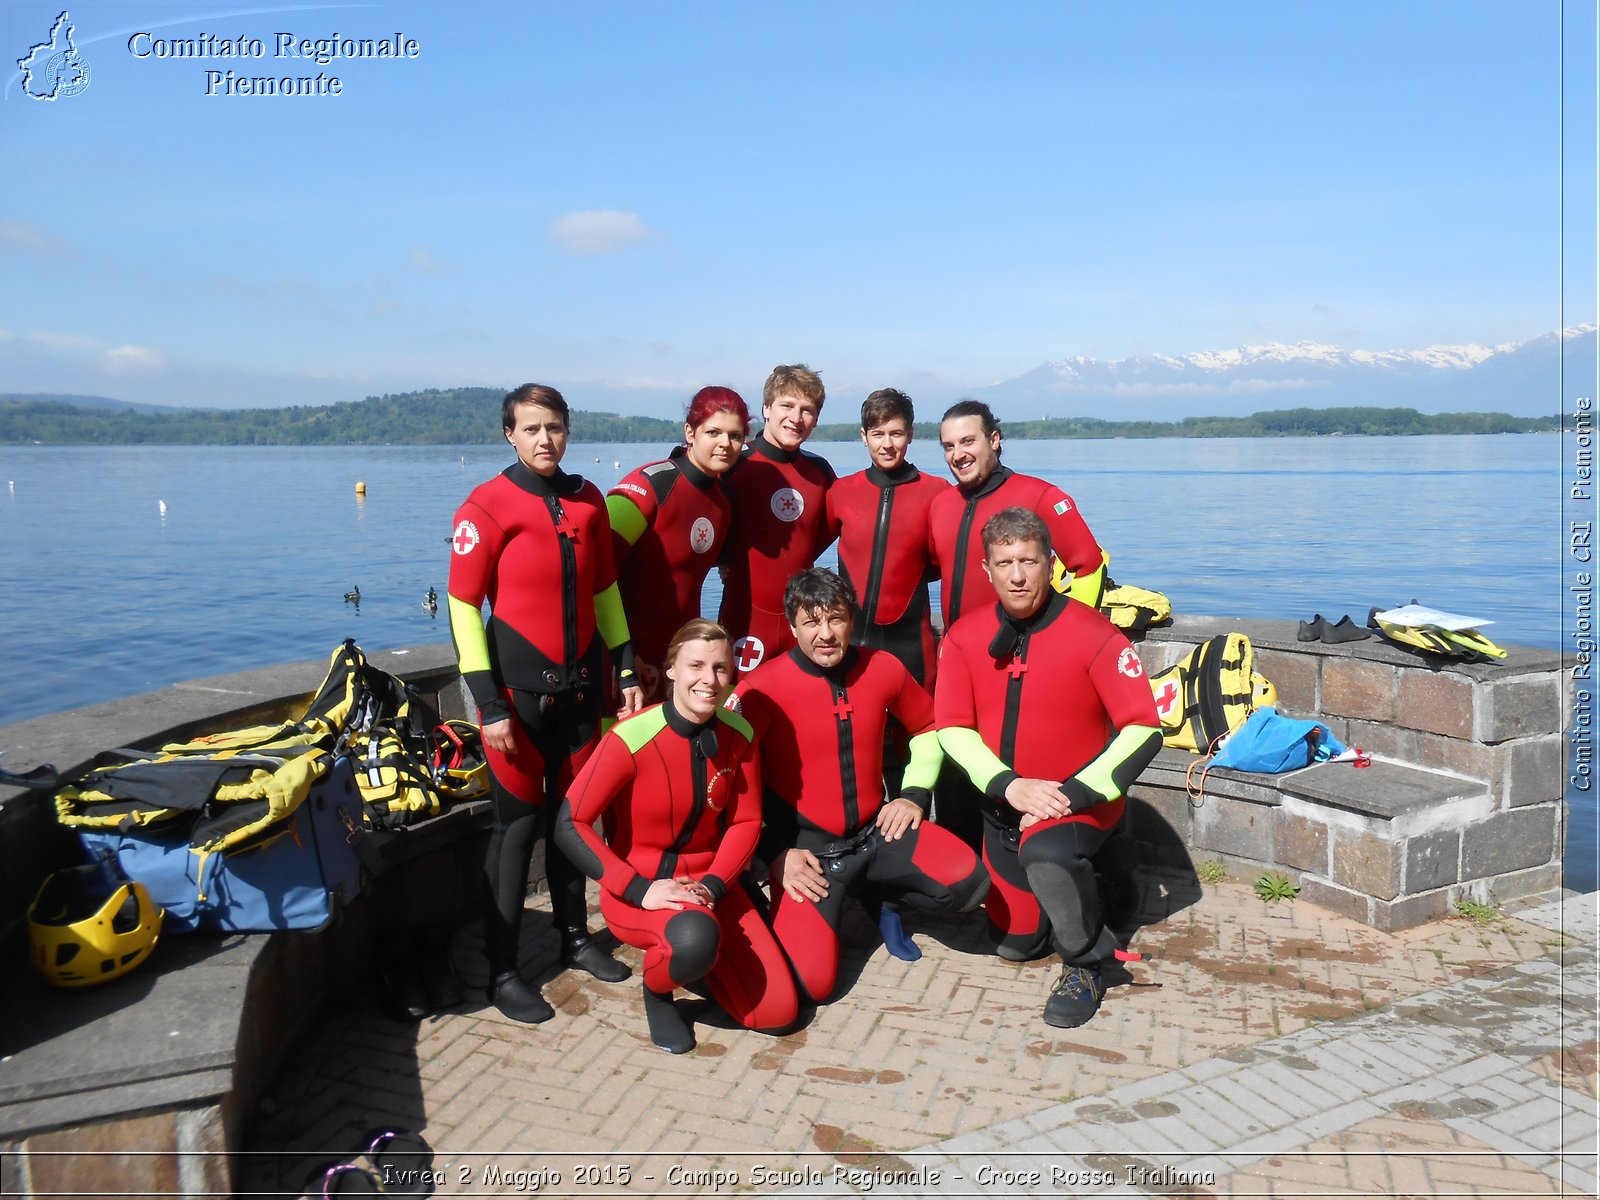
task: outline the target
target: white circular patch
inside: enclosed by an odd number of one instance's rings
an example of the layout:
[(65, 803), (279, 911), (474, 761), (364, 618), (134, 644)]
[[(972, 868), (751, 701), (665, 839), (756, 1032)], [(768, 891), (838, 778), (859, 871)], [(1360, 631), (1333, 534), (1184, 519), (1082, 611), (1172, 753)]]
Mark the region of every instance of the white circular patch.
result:
[(796, 489), (786, 487), (778, 490), (773, 495), (770, 502), (772, 511), (777, 518), (786, 522), (796, 522), (804, 512), (805, 504), (804, 498)]
[(711, 550), (715, 537), (715, 529), (713, 523), (707, 518), (703, 516), (694, 520), (689, 533), (689, 540), (691, 548), (696, 554), (703, 554)]
[(760, 639), (750, 634), (736, 640), (734, 644), (734, 654), (736, 666), (740, 672), (747, 672), (758, 667), (765, 658), (765, 645)]
[(1140, 678), (1144, 673), (1141, 661), (1133, 647), (1126, 647), (1120, 654), (1117, 665), (1118, 671), (1129, 678), (1134, 679)]
[(479, 544), (480, 536), (478, 529), (472, 521), (463, 519), (456, 525), (452, 538), (452, 545), (454, 553), (462, 555), (468, 554)]

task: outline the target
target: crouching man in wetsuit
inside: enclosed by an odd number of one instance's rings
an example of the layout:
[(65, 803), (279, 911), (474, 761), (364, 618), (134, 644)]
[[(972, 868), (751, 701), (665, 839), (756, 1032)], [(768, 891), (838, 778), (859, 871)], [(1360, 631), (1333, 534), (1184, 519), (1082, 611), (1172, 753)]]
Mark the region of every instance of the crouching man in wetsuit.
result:
[[(869, 908), (878, 907), (880, 895), (924, 911), (975, 909), (988, 890), (988, 878), (972, 850), (949, 832), (923, 819), (942, 758), (933, 724), (933, 701), (894, 655), (849, 644), (858, 609), (853, 588), (830, 570), (811, 568), (792, 576), (783, 603), (797, 646), (753, 671), (738, 687), (738, 704), (762, 747), (764, 831), (758, 855), (771, 866), (773, 930), (811, 1001), (825, 1002), (834, 990), (839, 960), (838, 929), (846, 895), (870, 887)], [(891, 714), (911, 733), (911, 757), (899, 796), (885, 802), (882, 759), (886, 721)], [(896, 916), (884, 936), (899, 958), (919, 957), (908, 950)]]
[(1017, 962), (1038, 958), (1056, 949), (1064, 970), (1043, 1010), (1046, 1024), (1073, 1028), (1092, 1018), (1104, 993), (1099, 964), (1120, 948), (1104, 923), (1091, 859), (1118, 824), (1125, 808), (1124, 793), (1162, 745), (1153, 696), (1136, 650), (1098, 611), (1054, 591), (1050, 585), (1051, 545), (1045, 521), (1028, 509), (1013, 506), (992, 516), (982, 527), (983, 567), (1000, 603), (973, 608), (950, 628), (942, 648), (936, 699), (936, 720), (943, 749), (985, 796), (983, 854), (993, 882), (986, 906), (1001, 957)]

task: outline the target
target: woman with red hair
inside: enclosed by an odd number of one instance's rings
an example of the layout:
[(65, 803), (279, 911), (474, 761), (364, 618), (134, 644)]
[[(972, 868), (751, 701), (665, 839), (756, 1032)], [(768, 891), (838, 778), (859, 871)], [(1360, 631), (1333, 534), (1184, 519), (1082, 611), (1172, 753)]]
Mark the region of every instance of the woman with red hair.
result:
[(739, 459), (749, 426), (748, 406), (735, 390), (712, 385), (695, 393), (685, 416), (684, 445), (675, 448), (667, 459), (640, 466), (610, 490), (606, 500), (623, 606), (628, 618), (636, 664), (647, 702), (662, 699), (661, 677), (667, 644), (682, 624), (699, 615), (703, 581), (720, 556), (731, 522), (731, 506), (720, 481)]

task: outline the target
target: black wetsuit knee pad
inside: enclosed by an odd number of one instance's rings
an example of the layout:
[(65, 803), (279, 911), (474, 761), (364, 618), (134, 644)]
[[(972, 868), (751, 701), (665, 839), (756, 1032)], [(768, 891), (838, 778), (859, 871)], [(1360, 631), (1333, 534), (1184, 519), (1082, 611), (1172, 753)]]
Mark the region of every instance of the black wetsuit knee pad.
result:
[(720, 928), (715, 917), (708, 912), (686, 909), (673, 916), (665, 925), (663, 934), (671, 954), (669, 971), (673, 980), (680, 985), (693, 982), (705, 976), (715, 964), (720, 943)]

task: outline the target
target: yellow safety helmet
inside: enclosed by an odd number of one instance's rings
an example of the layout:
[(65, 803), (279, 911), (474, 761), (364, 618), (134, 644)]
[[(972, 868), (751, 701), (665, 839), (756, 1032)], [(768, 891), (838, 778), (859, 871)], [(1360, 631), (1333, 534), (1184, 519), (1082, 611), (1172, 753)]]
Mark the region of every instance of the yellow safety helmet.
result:
[(127, 973), (148, 957), (156, 945), (165, 910), (153, 902), (143, 884), (117, 877), (111, 864), (90, 864), (56, 872), (43, 882), (28, 913), (34, 963), (46, 980), (59, 987), (81, 987), (108, 981)]

